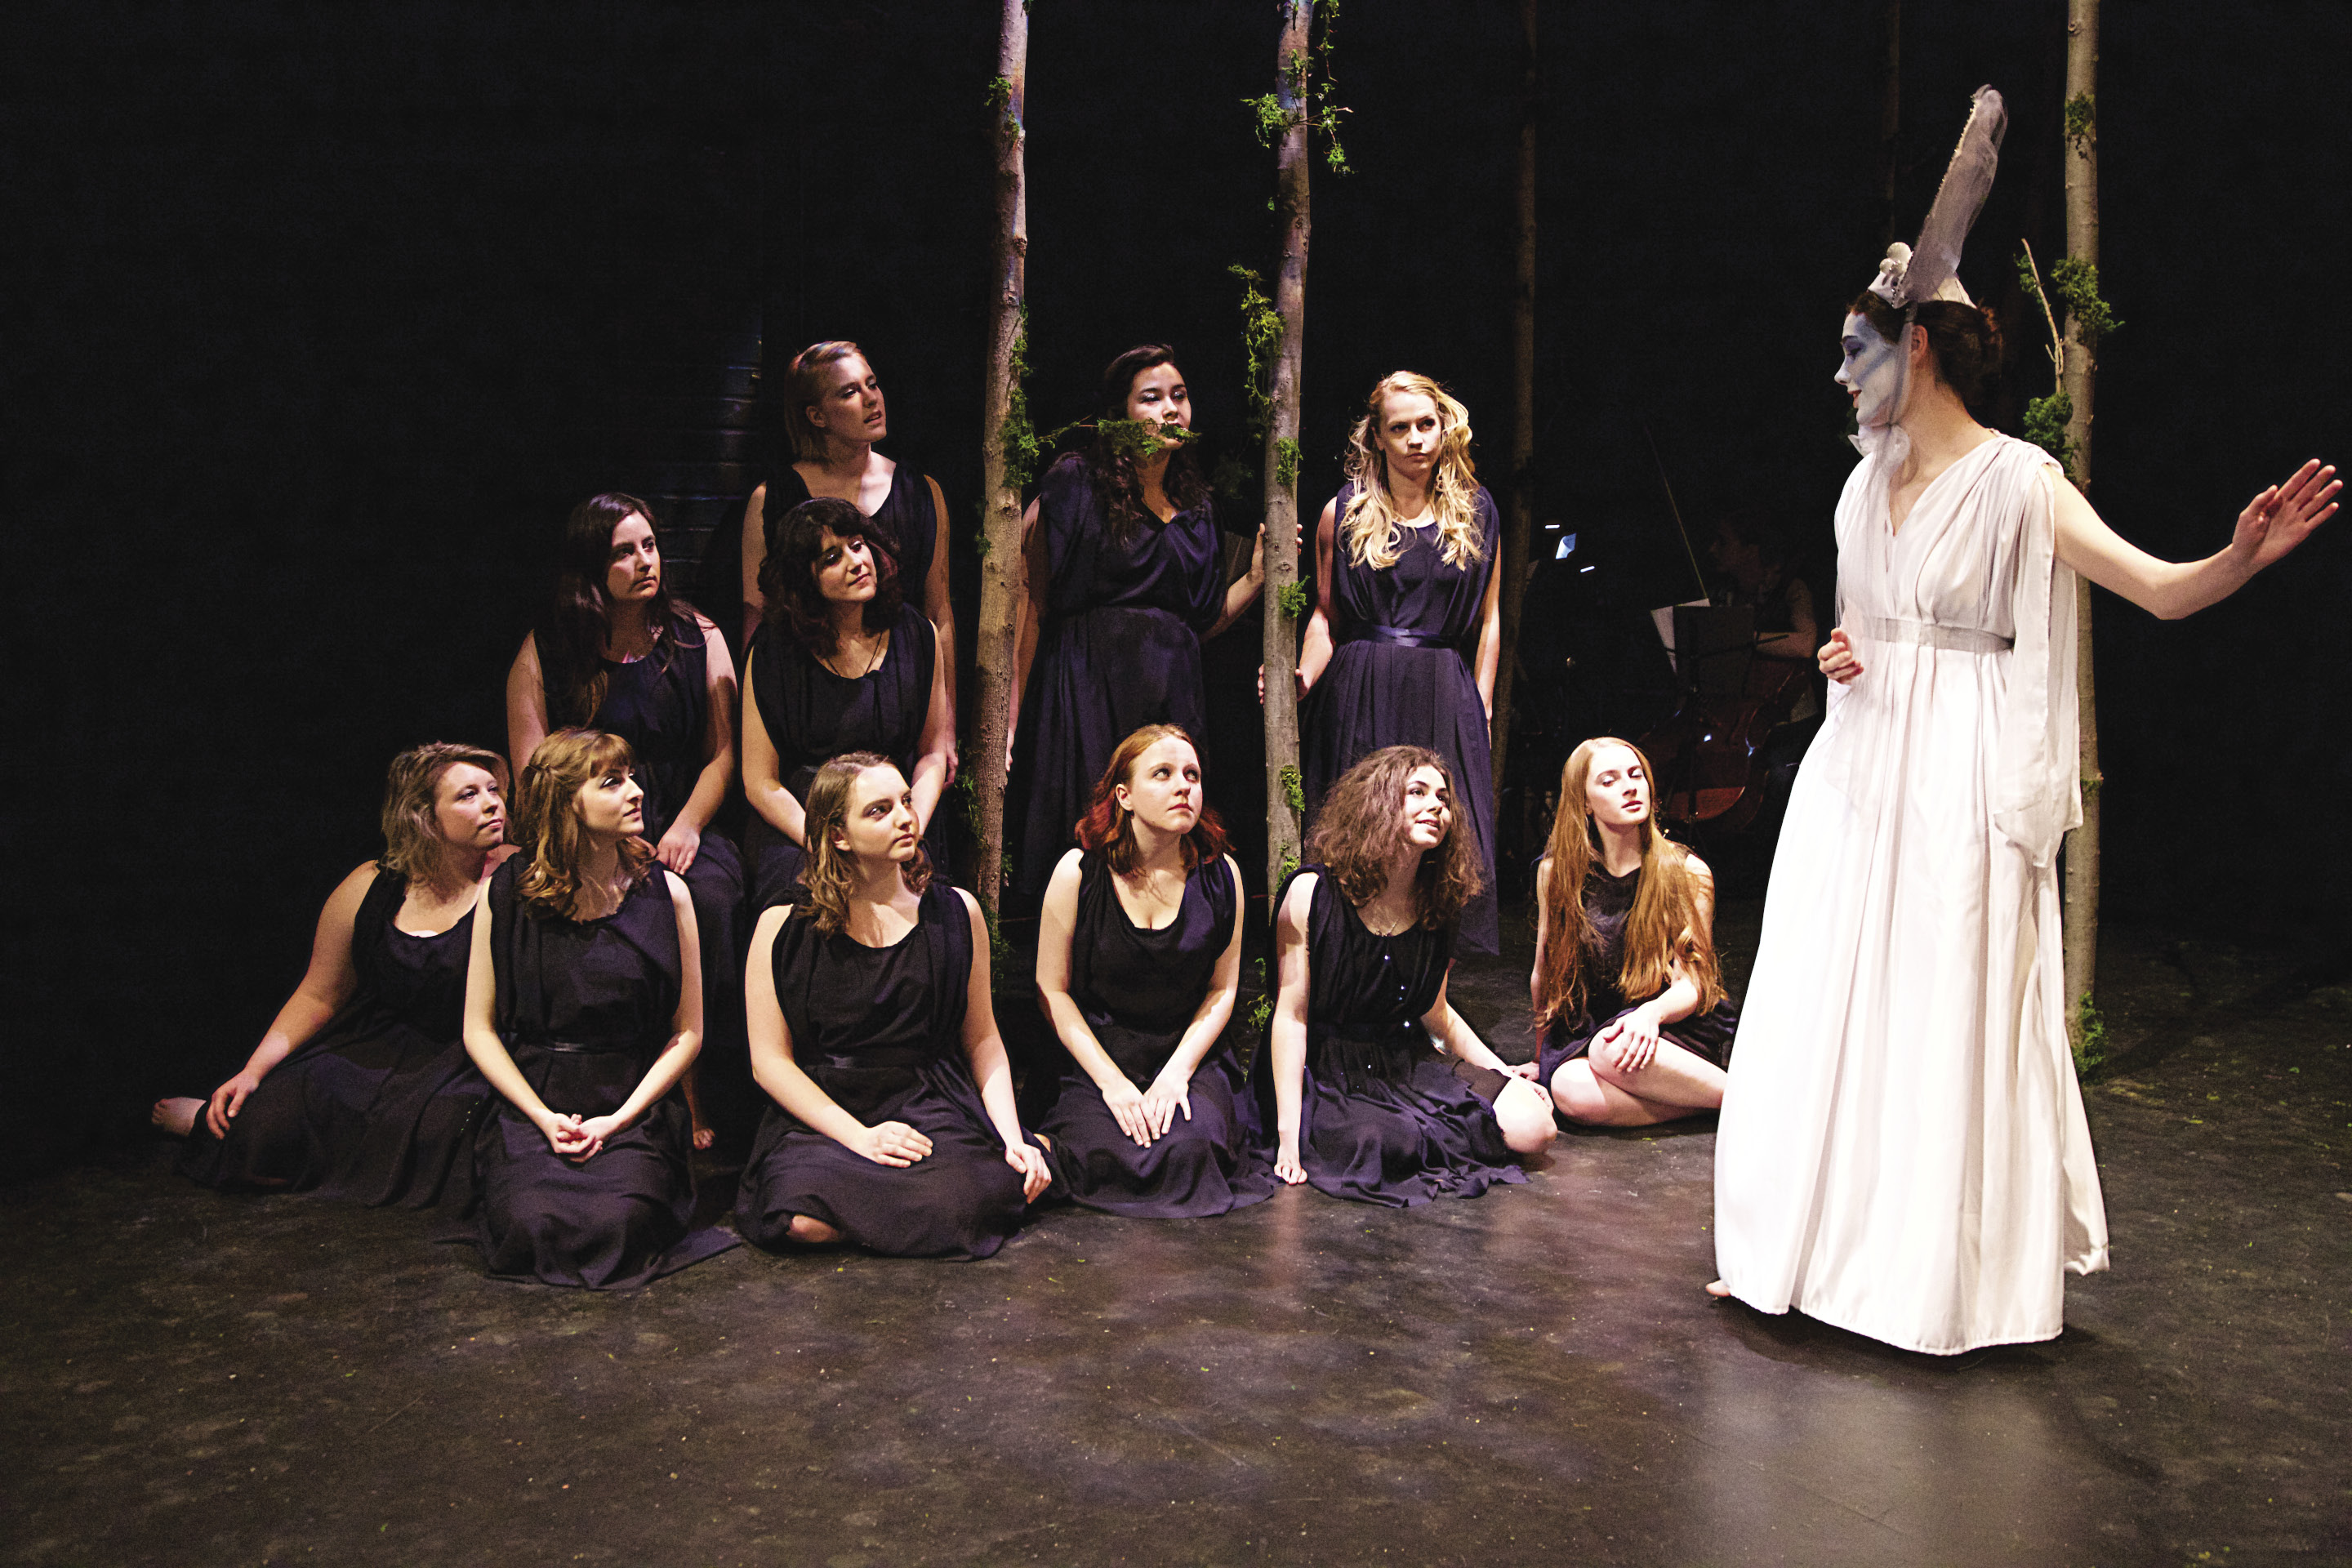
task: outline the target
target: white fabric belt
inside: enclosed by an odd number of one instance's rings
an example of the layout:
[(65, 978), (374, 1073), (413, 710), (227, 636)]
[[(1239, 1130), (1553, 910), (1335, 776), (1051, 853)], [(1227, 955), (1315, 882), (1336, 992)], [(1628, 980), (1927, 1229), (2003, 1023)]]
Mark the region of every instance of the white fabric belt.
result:
[(1904, 642), (1945, 649), (1975, 653), (1996, 653), (2011, 650), (2014, 638), (1988, 631), (1913, 620), (1859, 616), (1854, 619), (1855, 626), (1864, 637), (1880, 642)]

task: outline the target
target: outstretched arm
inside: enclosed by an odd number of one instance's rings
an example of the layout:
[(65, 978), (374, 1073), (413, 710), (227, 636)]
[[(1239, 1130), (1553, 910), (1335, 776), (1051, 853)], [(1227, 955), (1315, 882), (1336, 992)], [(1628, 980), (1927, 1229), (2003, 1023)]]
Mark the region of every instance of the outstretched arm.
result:
[(215, 1090), (203, 1112), (215, 1137), (226, 1137), (230, 1122), (266, 1076), (314, 1035), (353, 995), (359, 981), (351, 952), (357, 910), (379, 872), (375, 862), (369, 862), (353, 870), (334, 890), (322, 910), (315, 930), (312, 953), (306, 973), (242, 1068)]
[(2313, 459), (2283, 482), (2256, 494), (2239, 516), (2231, 544), (2201, 561), (2179, 563), (2160, 561), (2124, 541), (2104, 522), (2079, 490), (2052, 473), (2057, 554), (2070, 568), (2163, 619), (2181, 618), (2230, 596), (2258, 573), (2292, 551), (2337, 510), (2336, 469)]

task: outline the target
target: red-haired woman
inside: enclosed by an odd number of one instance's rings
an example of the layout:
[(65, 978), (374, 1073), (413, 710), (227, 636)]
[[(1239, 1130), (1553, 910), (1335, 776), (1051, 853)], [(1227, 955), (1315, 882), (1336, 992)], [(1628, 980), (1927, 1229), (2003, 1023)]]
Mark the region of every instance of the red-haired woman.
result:
[(152, 1121), (190, 1141), (179, 1162), (183, 1173), (212, 1187), (310, 1191), (373, 1205), (427, 1206), (464, 1187), (471, 1173), (472, 1123), (487, 1090), (460, 1043), (461, 1013), (473, 921), (484, 881), (505, 852), (504, 763), (495, 752), (436, 742), (401, 753), (390, 767), (382, 814), (385, 853), (353, 870), (331, 894), (319, 918), (309, 970), (243, 1068), (205, 1100), (173, 1098), (156, 1102)]
[(1119, 742), (1076, 830), (1079, 845), (1056, 866), (1044, 902), (1035, 979), (1043, 1007), (1069, 1055), (1055, 1104), (1040, 1126), (1065, 1193), (1078, 1203), (1112, 1213), (1146, 1217), (1194, 1217), (1220, 1214), (1269, 1197), (1274, 1188), (1238, 1141), (1234, 1109), (1241, 1066), (1221, 1041), (1237, 994), (1242, 932), (1239, 868), (1224, 851), (1224, 831), (1203, 797), (1201, 763), (1192, 737), (1175, 725), (1149, 725)]
[(803, 902), (763, 910), (754, 930), (747, 984), (752, 1064), (759, 1082), (772, 1099), (743, 1175), (735, 1217), (743, 1237), (767, 1248), (848, 1242), (890, 1256), (984, 1258), (998, 1250), (1052, 1178), (1044, 1155), (1018, 1125), (1009, 1062), (992, 1012), (987, 930), (971, 895), (932, 881), (917, 827), (913, 789), (890, 760), (869, 752), (831, 759), (815, 772), (805, 803), (809, 854)]
[(1556, 1134), (1550, 1102), (1529, 1080), (1535, 1066), (1507, 1067), (1447, 1003), (1446, 987), (1458, 918), (1480, 883), (1476, 853), (1454, 817), (1452, 784), (1444, 760), (1425, 748), (1400, 746), (1378, 750), (1349, 769), (1329, 791), (1309, 837), (1309, 865), (1292, 877), (1279, 899), (1276, 930), (1280, 986), (1272, 1025), (1254, 1073), (1257, 1140), (1274, 1144), (1276, 1173), (1288, 1184), (1306, 1182), (1332, 1195), (1392, 1206), (1412, 1206), (1440, 1196), (1476, 1196), (1494, 1183), (1524, 1181), (1517, 1159), (1542, 1152)]
[(1715, 882), (1705, 862), (1663, 837), (1653, 815), (1652, 781), (1646, 760), (1635, 746), (1605, 736), (1586, 741), (1572, 752), (1562, 770), (1558, 810), (1546, 858), (1538, 869), (1538, 934), (1530, 986), (1537, 1024), (1544, 1032), (1538, 1075), (1562, 1115), (1587, 1125), (1639, 1126), (1680, 1119), (1720, 1107), (1737, 1016), (1723, 994), (1711, 934)]
[(702, 1011), (695, 911), (684, 880), (663, 868), (644, 839), (643, 797), (626, 740), (592, 731), (563, 730), (541, 744), (517, 789), (516, 828), (521, 852), (495, 873), (473, 938), (465, 999), (465, 1047), (498, 1095), (476, 1138), (479, 1247), (493, 1277), (598, 1289), (641, 1284), (732, 1245), (723, 1232), (688, 1233), (694, 1201), (688, 1115), (676, 1090), (699, 1048)]

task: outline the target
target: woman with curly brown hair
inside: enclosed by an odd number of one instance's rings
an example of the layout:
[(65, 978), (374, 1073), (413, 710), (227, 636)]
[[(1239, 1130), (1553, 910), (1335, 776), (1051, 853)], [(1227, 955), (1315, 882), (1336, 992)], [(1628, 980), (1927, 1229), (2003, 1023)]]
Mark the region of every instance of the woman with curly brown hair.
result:
[(459, 1037), (467, 963), (482, 883), (506, 851), (505, 763), (492, 752), (436, 742), (401, 753), (390, 766), (382, 814), (385, 853), (346, 876), (320, 913), (309, 970), (242, 1069), (204, 1100), (175, 1098), (156, 1102), (153, 1122), (190, 1141), (179, 1162), (183, 1173), (213, 1187), (310, 1191), (373, 1205), (427, 1206), (466, 1187), (471, 1170), (471, 1125), (487, 1091)]
[(643, 794), (626, 740), (576, 728), (557, 731), (539, 746), (517, 792), (516, 828), (522, 851), (496, 872), (473, 940), (465, 999), (465, 1047), (499, 1097), (476, 1137), (479, 1247), (492, 1276), (596, 1289), (639, 1285), (731, 1245), (722, 1233), (688, 1234), (694, 1201), (688, 1116), (677, 1089), (701, 1044), (702, 1005), (695, 910), (683, 879), (662, 868), (644, 838)]
[(743, 1175), (735, 1219), (745, 1237), (771, 1248), (847, 1241), (889, 1256), (981, 1258), (995, 1253), (1050, 1180), (1045, 1155), (1018, 1125), (1011, 1072), (991, 1005), (988, 932), (971, 895), (932, 882), (917, 826), (913, 790), (891, 761), (869, 752), (827, 761), (808, 787), (805, 901), (763, 911), (754, 930), (747, 985), (752, 1062), (759, 1083), (772, 1098)]
[(1351, 432), (1346, 460), (1348, 481), (1320, 514), (1315, 535), (1317, 598), (1299, 656), (1302, 768), (1310, 810), (1356, 760), (1379, 748), (1407, 743), (1430, 748), (1444, 758), (1459, 795), (1455, 804), (1482, 876), (1481, 885), (1460, 919), (1462, 950), (1488, 955), (1499, 950), (1499, 924), (1495, 897), (1495, 819), (1488, 729), (1499, 653), (1499, 520), (1492, 497), (1475, 479), (1468, 410), (1430, 377), (1400, 371), (1377, 383)]
[(1543, 1033), (1538, 1076), (1562, 1115), (1586, 1125), (1646, 1126), (1719, 1108), (1737, 1017), (1722, 991), (1711, 932), (1715, 882), (1705, 862), (1664, 837), (1654, 821), (1649, 763), (1637, 747), (1603, 736), (1581, 742), (1562, 766), (1558, 811), (1546, 857), (1538, 868), (1538, 939), (1530, 985), (1537, 1026)]
[(1273, 1145), (1276, 1173), (1288, 1184), (1309, 1183), (1329, 1194), (1391, 1206), (1412, 1206), (1440, 1196), (1475, 1197), (1494, 1183), (1524, 1181), (1517, 1159), (1544, 1151), (1556, 1134), (1550, 1103), (1530, 1080), (1535, 1066), (1507, 1067), (1447, 1003), (1446, 989), (1459, 916), (1482, 883), (1475, 848), (1454, 822), (1452, 784), (1444, 759), (1422, 747), (1391, 746), (1361, 759), (1333, 784), (1312, 827), (1308, 865), (1290, 878), (1278, 900), (1276, 931), (1279, 987), (1273, 1022), (1255, 1068), (1256, 1139)]
[(1270, 1196), (1273, 1187), (1238, 1137), (1234, 1107), (1243, 1071), (1223, 1037), (1237, 994), (1242, 940), (1240, 871), (1225, 849), (1224, 830), (1203, 796), (1201, 762), (1192, 737), (1174, 725), (1150, 725), (1129, 735), (1116, 749), (1076, 830), (1079, 845), (1056, 867), (1043, 909), (1035, 981), (1045, 1012), (1067, 1052), (1056, 1100), (1040, 1125), (1064, 1192), (1080, 1205), (1143, 1217), (1196, 1217), (1224, 1213)]
[(804, 858), (806, 795), (819, 766), (833, 756), (865, 751), (889, 757), (911, 783), (919, 826), (929, 826), (945, 784), (952, 749), (953, 715), (947, 680), (947, 650), (918, 607), (901, 601), (901, 577), (874, 522), (845, 500), (828, 497), (808, 501), (772, 520), (761, 572), (765, 619), (752, 643), (745, 671), (743, 763), (745, 793), (757, 816), (746, 837), (755, 910), (794, 900)]
[(1223, 547), (1208, 484), (1184, 436), (1192, 420), (1189, 391), (1170, 347), (1149, 343), (1125, 352), (1106, 368), (1091, 449), (1067, 455), (1047, 471), (1024, 524), (1027, 592), (1018, 631), (1011, 726), (1019, 742), (1015, 790), (1024, 801), (1014, 888), (1023, 909), (1035, 908), (1118, 741), (1145, 724), (1168, 723), (1204, 734), (1201, 643), (1230, 625), (1263, 586), (1262, 562), (1229, 587), (1223, 581)]

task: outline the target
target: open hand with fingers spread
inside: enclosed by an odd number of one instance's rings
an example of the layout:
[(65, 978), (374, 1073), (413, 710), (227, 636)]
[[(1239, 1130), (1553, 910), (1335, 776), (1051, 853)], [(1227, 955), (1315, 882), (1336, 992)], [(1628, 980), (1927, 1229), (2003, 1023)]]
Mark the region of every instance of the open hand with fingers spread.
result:
[(2252, 500), (2238, 518), (2231, 547), (2251, 574), (2265, 568), (2298, 546), (2339, 509), (2336, 498), (2342, 488), (2335, 468), (2313, 459), (2301, 466), (2284, 484), (2270, 487)]

